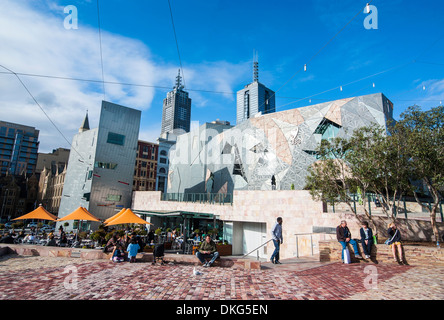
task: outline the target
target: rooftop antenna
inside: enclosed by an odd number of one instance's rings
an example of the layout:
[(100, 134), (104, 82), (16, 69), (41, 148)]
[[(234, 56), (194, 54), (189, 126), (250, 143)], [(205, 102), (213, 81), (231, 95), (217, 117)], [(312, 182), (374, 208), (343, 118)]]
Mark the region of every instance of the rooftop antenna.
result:
[(253, 82), (258, 82), (258, 55), (257, 51), (253, 50)]
[(180, 75), (180, 69), (178, 69), (178, 74), (176, 78), (176, 88), (180, 90), (181, 89), (183, 88), (181, 81), (182, 77)]

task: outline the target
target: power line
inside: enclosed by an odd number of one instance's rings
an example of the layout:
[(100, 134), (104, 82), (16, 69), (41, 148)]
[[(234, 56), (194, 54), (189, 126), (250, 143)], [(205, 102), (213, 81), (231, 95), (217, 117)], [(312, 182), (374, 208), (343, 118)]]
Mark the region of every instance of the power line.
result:
[(82, 156), (72, 145), (61, 131), (39, 103), (34, 96), (30, 91), (25, 84), (21, 79), (18, 74), (13, 71), (2, 65), (0, 65), (0, 67), (1, 67), (13, 74), (14, 74), (21, 84), (25, 89), (31, 97), (35, 103), (45, 115), (51, 123), (55, 128), (61, 135), (71, 148), (72, 149), (84, 160)]
[(102, 80), (103, 90), (104, 100), (106, 100), (106, 93), (105, 89), (104, 72), (103, 59), (102, 46), (102, 41), (101, 32), (100, 17), (99, 4), (99, 0), (97, 0), (97, 14), (98, 22), (99, 40), (100, 50), (101, 66)]
[[(358, 15), (362, 13), (362, 7), (357, 14), (350, 20), (332, 37), (313, 55), (311, 57), (304, 65), (300, 68), (277, 90), (273, 93), (269, 99), (276, 95), (276, 93), (280, 90), (294, 78), (297, 74), (303, 70), (306, 71), (306, 67), (309, 62), (310, 62), (324, 50), (339, 34), (343, 32), (348, 25), (354, 20), (355, 20)], [(370, 5), (373, 1), (373, 0), (369, 1), (364, 8)], [(262, 105), (261, 105), (259, 109), (264, 106), (267, 101), (264, 101)]]
[(169, 9), (171, 18), (172, 27), (173, 29), (176, 46), (179, 60), (181, 72), (182, 72), (182, 77), (184, 85), (184, 89), (186, 87), (184, 75), (182, 64), (182, 62), (179, 48), (177, 36), (174, 21), (173, 16), (172, 9), (171, 5), (170, 0), (168, 0)]
[(414, 61), (410, 61), (410, 62), (387, 69), (376, 73), (353, 81), (346, 84), (340, 85), (324, 91), (306, 97), (292, 102), (290, 102), (279, 107), (279, 108), (305, 100), (325, 93), (328, 92), (339, 89), (350, 85), (376, 76), (390, 71), (394, 69), (397, 69), (402, 68), (414, 63)]
[[(88, 79), (69, 77), (46, 75), (27, 73), (15, 73), (22, 76), (36, 77), (53, 79), (66, 80), (85, 82), (100, 83), (119, 85), (127, 86), (144, 87), (162, 89), (171, 90), (173, 87), (160, 86), (144, 84), (131, 83), (127, 83), (112, 81), (107, 81)], [(204, 92), (209, 93), (214, 93), (232, 95), (237, 93), (234, 92), (228, 92), (209, 90), (197, 89), (193, 89), (187, 88), (188, 91)], [(0, 74), (12, 74), (14, 73), (8, 72), (0, 71)]]

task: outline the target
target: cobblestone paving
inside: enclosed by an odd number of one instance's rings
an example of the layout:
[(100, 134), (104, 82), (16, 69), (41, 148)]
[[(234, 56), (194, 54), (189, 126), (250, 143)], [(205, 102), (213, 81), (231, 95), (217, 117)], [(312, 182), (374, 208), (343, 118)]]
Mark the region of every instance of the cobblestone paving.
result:
[(22, 257), (12, 255), (0, 258), (0, 299), (50, 300), (67, 299), (78, 300), (111, 299), (190, 300), (212, 299), (217, 300), (250, 300), (263, 299), (267, 300), (290, 299), (302, 300), (367, 299), (444, 299), (444, 268), (430, 268), (406, 266), (377, 265), (377, 289), (369, 289), (364, 285), (369, 275), (364, 266), (358, 264), (344, 265), (340, 263), (316, 266), (311, 262), (305, 270), (298, 265), (293, 268), (288, 264), (262, 270), (247, 270), (231, 268), (196, 268), (203, 274), (193, 276), (193, 265), (177, 265), (153, 266), (148, 263), (124, 263), (116, 264), (109, 261), (92, 261), (62, 258)]

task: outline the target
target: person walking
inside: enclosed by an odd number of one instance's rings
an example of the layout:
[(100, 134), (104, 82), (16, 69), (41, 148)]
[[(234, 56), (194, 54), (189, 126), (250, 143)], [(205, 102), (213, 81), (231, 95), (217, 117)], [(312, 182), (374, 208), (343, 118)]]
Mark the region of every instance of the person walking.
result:
[(283, 244), (282, 225), (282, 221), (283, 223), (282, 217), (278, 217), (276, 222), (271, 231), (272, 238), (275, 249), (270, 259), (273, 264), (282, 264), (279, 260), (280, 256), (279, 255), (280, 249), (280, 245)]
[(342, 251), (341, 257), (344, 262), (344, 251), (347, 247), (347, 244), (351, 244), (353, 248), (355, 256), (355, 258), (359, 259), (363, 259), (362, 258), (359, 254), (357, 243), (355, 240), (351, 239), (351, 233), (348, 227), (347, 226), (347, 222), (344, 220), (342, 220), (340, 225), (336, 228), (336, 233), (338, 242), (342, 245), (343, 250)]
[(276, 180), (274, 175), (272, 175), (271, 182), (272, 190), (276, 190)]
[(362, 222), (362, 228), (360, 229), (361, 241), (364, 253), (366, 259), (370, 258), (372, 246), (373, 244), (373, 233), (371, 228), (369, 228), (369, 225), (367, 221)]

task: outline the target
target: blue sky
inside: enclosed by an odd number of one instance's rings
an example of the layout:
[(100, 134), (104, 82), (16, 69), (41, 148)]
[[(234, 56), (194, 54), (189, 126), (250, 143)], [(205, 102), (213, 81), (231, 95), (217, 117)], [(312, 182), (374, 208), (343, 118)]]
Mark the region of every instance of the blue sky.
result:
[[(417, 104), (427, 109), (440, 104), (444, 98), (444, 21), (441, 4), (436, 1), (371, 1), (378, 11), (378, 29), (366, 30), (363, 24), (366, 14), (360, 13), (367, 1), (348, 0), (266, 1), (170, 0), (172, 7), (186, 84), (192, 100), (192, 121), (202, 123), (219, 119), (235, 123), (235, 92), (251, 81), (253, 50), (257, 50), (259, 57), (259, 80), (276, 92), (277, 111), (285, 110), (337, 99), (377, 92), (383, 92), (395, 105), (395, 118), (410, 105)], [(0, 64), (17, 72), (101, 80), (101, 69), (96, 0), (38, 1), (2, 0), (0, 7)], [(106, 81), (144, 84), (169, 88), (173, 86), (179, 63), (167, 0), (100, 0), (100, 19), (101, 23), (104, 73)], [(91, 126), (96, 127), (103, 93), (101, 85), (81, 82), (21, 76), (24, 82), (69, 141), (78, 128), (88, 108)], [(47, 152), (56, 147), (70, 147), (25, 92), (18, 81), (8, 74), (0, 74), (0, 119), (34, 126), (40, 129), (41, 152)], [(106, 100), (142, 110), (141, 139), (155, 142), (160, 132), (163, 99), (169, 89), (125, 86), (106, 84)], [(65, 30), (63, 23), (66, 15), (63, 10), (66, 5), (75, 5), (78, 11), (78, 29)], [(307, 65), (307, 71), (294, 74), (357, 14), (355, 19)], [(207, 93), (199, 90), (208, 90), (228, 93)]]

